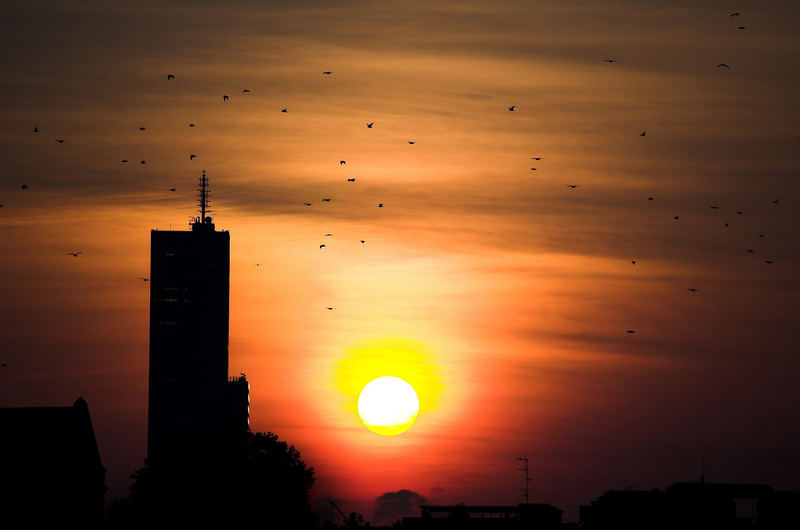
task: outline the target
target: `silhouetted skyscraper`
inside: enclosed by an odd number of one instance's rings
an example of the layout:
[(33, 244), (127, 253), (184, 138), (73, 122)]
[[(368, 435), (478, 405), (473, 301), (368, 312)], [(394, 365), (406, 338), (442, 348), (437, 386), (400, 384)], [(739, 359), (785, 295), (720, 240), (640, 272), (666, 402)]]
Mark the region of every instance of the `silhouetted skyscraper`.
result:
[(152, 461), (178, 454), (184, 445), (231, 431), (247, 431), (249, 427), (249, 384), (244, 377), (228, 378), (230, 235), (227, 231), (216, 231), (212, 218), (208, 214), (208, 179), (203, 171), (199, 195), (200, 217), (194, 219), (190, 231), (151, 231), (149, 404), (148, 413), (148, 458)]

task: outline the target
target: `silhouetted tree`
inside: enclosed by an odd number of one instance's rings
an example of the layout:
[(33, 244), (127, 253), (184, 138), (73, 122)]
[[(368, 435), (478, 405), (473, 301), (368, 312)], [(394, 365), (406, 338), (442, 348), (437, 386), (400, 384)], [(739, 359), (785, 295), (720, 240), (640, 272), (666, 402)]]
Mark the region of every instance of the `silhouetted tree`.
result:
[(348, 528), (352, 528), (369, 527), (369, 522), (365, 522), (362, 514), (355, 512), (350, 512), (348, 519), (344, 522), (344, 526)]
[(315, 481), (313, 468), (307, 467), (294, 447), (279, 440), (275, 434), (269, 433), (249, 433), (233, 439), (227, 439), (185, 448), (178, 457), (155, 466), (147, 463), (133, 474), (129, 498), (114, 501), (109, 512), (109, 527), (113, 529), (140, 528), (235, 527), (239, 525), (251, 528), (311, 528), (317, 526), (316, 518), (311, 511), (308, 494)]

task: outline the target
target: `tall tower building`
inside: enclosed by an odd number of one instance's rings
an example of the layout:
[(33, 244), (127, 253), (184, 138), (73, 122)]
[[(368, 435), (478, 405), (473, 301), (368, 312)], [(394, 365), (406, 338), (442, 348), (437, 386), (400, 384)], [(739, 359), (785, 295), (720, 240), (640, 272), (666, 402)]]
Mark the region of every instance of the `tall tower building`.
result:
[(195, 444), (229, 432), (246, 432), (249, 428), (249, 384), (244, 376), (228, 378), (230, 235), (228, 231), (217, 231), (209, 210), (208, 180), (204, 171), (199, 180), (199, 216), (192, 221), (190, 231), (151, 231), (150, 314), (148, 431), (148, 460), (154, 462), (178, 455), (187, 444)]

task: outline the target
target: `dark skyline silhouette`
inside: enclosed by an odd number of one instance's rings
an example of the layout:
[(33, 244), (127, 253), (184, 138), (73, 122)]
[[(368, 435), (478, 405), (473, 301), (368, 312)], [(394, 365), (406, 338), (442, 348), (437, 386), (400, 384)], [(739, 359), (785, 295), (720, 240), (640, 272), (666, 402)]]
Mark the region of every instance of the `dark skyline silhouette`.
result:
[[(213, 430), (223, 422), (223, 401), (242, 412), (248, 383), (252, 431), (276, 433), (296, 446), (318, 474), (311, 498), (334, 498), (344, 511), (372, 519), (377, 497), (401, 490), (416, 492), (432, 505), (513, 506), (522, 501), (518, 455), (529, 457), (531, 502), (554, 504), (575, 522), (579, 506), (606, 490), (649, 490), (695, 479), (706, 456), (709, 482), (767, 484), (779, 492), (798, 489), (800, 372), (798, 368), (800, 270), (797, 100), (800, 4), (786, 0), (744, 3), (560, 0), (477, 2), (298, 2), (237, 0), (200, 2), (77, 4), (45, 0), (16, 3), (4, 13), (0, 126), (0, 407), (60, 407), (82, 396), (89, 404), (111, 498), (126, 496), (131, 474), (148, 454), (148, 394), (160, 401), (152, 430), (170, 437), (170, 429)], [(197, 325), (194, 349), (214, 357), (214, 375), (150, 360), (150, 312), (151, 289), (152, 230), (190, 234), (195, 180), (203, 168), (214, 179), (216, 228), (230, 229), (226, 368), (212, 317)], [(371, 378), (401, 373), (418, 394), (421, 410), (409, 431), (387, 439), (364, 428), (357, 409), (359, 392)], [(154, 342), (167, 344), (167, 335), (154, 323)]]
[(791, 527), (796, 520), (800, 503), (800, 491), (780, 492), (767, 485), (757, 484), (707, 483), (702, 476), (698, 482), (675, 482), (663, 491), (656, 489), (648, 491), (632, 489), (607, 491), (589, 504), (581, 506), (579, 519), (582, 526), (588, 529), (621, 529), (648, 528), (657, 529), (704, 528), (734, 529), (739, 528), (762, 528), (779, 529)]
[[(147, 460), (133, 475), (128, 497), (114, 498), (105, 514), (105, 474), (86, 402), (80, 397), (71, 408), (0, 408), (0, 422), (7, 429), (0, 450), (6, 466), (1, 485), (3, 521), (26, 518), (34, 527), (65, 523), (91, 528), (131, 529), (213, 525), (256, 526), (264, 524), (264, 513), (269, 513), (269, 526), (302, 528), (367, 526), (370, 521), (355, 511), (347, 517), (333, 498), (328, 502), (342, 518), (337, 523), (313, 513), (308, 495), (316, 480), (314, 469), (306, 465), (295, 448), (272, 433), (249, 432), (249, 384), (243, 372), (239, 377), (228, 377), (230, 232), (216, 231), (209, 207), (209, 181), (204, 170), (198, 181), (199, 216), (193, 219), (189, 231), (151, 231), (150, 381)], [(766, 485), (706, 483), (704, 458), (702, 476), (697, 483), (675, 483), (664, 491), (610, 490), (579, 510), (580, 526), (599, 529), (639, 528), (644, 524), (657, 529), (687, 528), (783, 528), (796, 518), (800, 492), (780, 492)], [(575, 525), (563, 522), (564, 511), (550, 504), (529, 502), (529, 458), (517, 457), (524, 464), (525, 502), (518, 505), (429, 505), (425, 497), (407, 488), (377, 496), (372, 521), (376, 525), (426, 529), (451, 528), (524, 528), (558, 529)], [(37, 511), (37, 504), (48, 502), (56, 511)], [(48, 493), (37, 496), (29, 493), (41, 487)], [(410, 513), (419, 509), (419, 518)]]

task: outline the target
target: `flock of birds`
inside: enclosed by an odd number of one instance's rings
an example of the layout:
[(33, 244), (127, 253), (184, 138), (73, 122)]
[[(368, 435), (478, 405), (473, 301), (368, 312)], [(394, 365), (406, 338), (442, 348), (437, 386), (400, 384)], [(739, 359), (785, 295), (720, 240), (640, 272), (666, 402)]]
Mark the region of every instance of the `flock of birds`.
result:
[[(83, 250), (66, 252), (66, 255), (76, 258), (84, 254)], [(64, 138), (58, 137), (54, 139), (55, 143), (63, 144), (67, 141)], [(35, 125), (31, 132), (38, 135), (41, 131), (38, 125)], [(223, 103), (230, 101), (231, 97), (227, 94), (223, 94), (222, 99)], [(167, 76), (167, 81), (175, 80), (176, 75), (170, 72)], [(356, 183), (356, 177), (349, 177), (345, 179), (347, 183)], [(374, 128), (375, 122), (366, 122), (366, 127), (370, 129)], [(189, 153), (189, 161), (197, 159), (197, 154)], [(321, 199), (323, 203), (330, 203), (332, 200), (329, 196)], [(148, 131), (146, 126), (139, 126), (137, 131), (144, 132)], [(252, 92), (246, 88), (242, 90), (242, 95), (246, 96)], [(149, 283), (149, 278), (140, 276), (136, 279)], [(321, 75), (330, 76), (335, 72), (331, 71), (323, 71)], [(341, 159), (338, 163), (339, 166), (346, 166), (346, 161)], [(169, 187), (168, 192), (177, 192), (177, 187)], [(288, 107), (282, 107), (280, 113), (288, 113)], [(28, 184), (21, 184), (21, 190), (28, 190)], [(327, 244), (323, 243), (319, 245), (319, 249), (323, 249), (327, 248)], [(129, 159), (122, 159), (121, 164), (129, 164)], [(144, 165), (148, 162), (144, 159), (139, 161), (139, 165)], [(377, 203), (377, 208), (383, 208), (385, 203)], [(304, 202), (304, 205), (308, 207), (312, 206), (312, 202)], [(188, 123), (188, 127), (192, 128), (195, 127), (195, 123)], [(333, 233), (328, 233), (323, 237), (332, 237)], [(414, 145), (415, 141), (409, 140), (408, 145)], [(365, 244), (366, 240), (360, 239), (360, 244)], [(256, 263), (255, 266), (260, 267), (261, 263)], [(3, 363), (1, 367), (6, 367), (7, 363)], [(333, 307), (327, 307), (328, 310), (333, 310)], [(0, 204), (1, 209), (5, 204)]]
[[(719, 63), (715, 66), (719, 69), (730, 70), (731, 68), (727, 63)], [(607, 58), (602, 61), (610, 64), (619, 63), (619, 60), (614, 58)], [(507, 107), (508, 112), (517, 112), (518, 105), (514, 104)], [(741, 12), (737, 11), (730, 14), (728, 18), (741, 17)], [(696, 293), (700, 290), (694, 287), (690, 287), (686, 289), (688, 293)], [(566, 187), (573, 190), (579, 187), (577, 184), (567, 184)], [(763, 263), (770, 265), (774, 263), (774, 259), (765, 259)], [(751, 255), (756, 253), (756, 249), (747, 249), (746, 254)], [(645, 130), (638, 134), (641, 137), (646, 137), (648, 131)], [(635, 329), (627, 329), (625, 333), (630, 334), (636, 333)], [(718, 210), (720, 206), (714, 205), (710, 205), (711, 210)], [(745, 30), (747, 26), (739, 25), (736, 30)], [(723, 225), (724, 228), (730, 228), (730, 222), (726, 221)], [(737, 210), (735, 215), (743, 215), (743, 210)], [(638, 262), (637, 260), (631, 260), (631, 265), (636, 266)], [(531, 157), (531, 159), (537, 161), (542, 159), (542, 157)], [(779, 204), (779, 199), (772, 200), (773, 205)], [(673, 219), (678, 222), (681, 216), (675, 215)], [(655, 197), (651, 196), (646, 199), (650, 201), (655, 200)], [(538, 167), (531, 167), (530, 171), (537, 171)], [(758, 238), (765, 238), (765, 234), (758, 234)]]
[[(83, 250), (67, 252), (67, 255), (76, 258), (83, 255)], [(731, 70), (730, 66), (725, 63), (717, 63), (717, 69)], [(518, 105), (512, 104), (507, 107), (507, 112), (518, 112)], [(602, 61), (611, 64), (617, 64), (620, 60), (613, 58), (607, 58)], [(222, 103), (228, 103), (230, 98), (229, 94), (222, 94)], [(568, 189), (575, 190), (580, 186), (577, 184), (565, 184)], [(63, 144), (67, 141), (63, 138), (58, 137), (54, 139), (55, 143)], [(537, 155), (529, 159), (537, 162), (543, 160), (543, 156)], [(356, 177), (347, 177), (345, 183), (356, 183)], [(728, 18), (740, 17), (742, 12), (732, 12)], [(241, 91), (242, 96), (248, 96), (252, 91), (246, 88)], [(365, 123), (366, 128), (373, 129), (375, 125), (374, 121)], [(34, 134), (39, 134), (40, 130), (38, 124), (31, 129)], [(698, 288), (691, 287), (686, 289), (690, 293), (698, 293)], [(175, 74), (169, 73), (166, 81), (171, 81), (175, 79)], [(322, 76), (332, 76), (334, 71), (323, 71)], [(324, 203), (331, 203), (331, 197), (325, 197), (320, 200)], [(319, 250), (327, 249), (327, 243), (319, 243)], [(194, 153), (189, 153), (189, 160), (195, 160), (198, 156)], [(747, 249), (746, 254), (756, 254), (756, 249)], [(648, 131), (644, 129), (638, 136), (646, 137)], [(147, 128), (139, 125), (138, 130), (146, 133)], [(312, 207), (312, 202), (303, 202), (304, 207)], [(288, 113), (288, 107), (282, 107), (280, 113)], [(339, 160), (339, 166), (346, 166), (346, 160)], [(28, 184), (21, 184), (21, 190), (28, 190)], [(771, 259), (767, 259), (763, 262), (769, 265), (775, 262)], [(150, 278), (141, 277), (137, 278), (144, 282), (148, 282)], [(625, 333), (632, 334), (637, 331), (629, 328)], [(720, 206), (710, 205), (711, 210), (718, 210)], [(726, 228), (730, 227), (730, 222), (726, 221), (722, 227)], [(324, 238), (333, 237), (333, 233), (325, 233)], [(121, 164), (129, 164), (129, 159), (122, 159)], [(169, 187), (168, 192), (175, 192), (177, 187)], [(737, 30), (745, 30), (747, 26), (739, 25)], [(638, 260), (630, 260), (633, 266), (638, 265)], [(141, 159), (138, 164), (145, 165), (147, 160)], [(384, 203), (377, 203), (377, 208), (384, 208)], [(773, 205), (779, 204), (779, 199), (772, 200)], [(415, 145), (415, 140), (409, 140), (408, 145)], [(736, 215), (743, 215), (743, 210), (737, 210)], [(530, 171), (537, 171), (539, 167), (531, 167)], [(195, 123), (188, 123), (189, 128), (195, 127)], [(656, 197), (650, 196), (646, 200), (653, 201)], [(674, 220), (679, 221), (681, 216), (675, 215)], [(327, 310), (332, 311), (335, 307), (327, 306)], [(765, 234), (759, 234), (759, 238), (764, 238)], [(260, 267), (261, 263), (255, 263), (255, 267)], [(361, 238), (360, 243), (365, 244), (365, 240)], [(2, 362), (2, 368), (8, 365)], [(0, 204), (1, 209), (4, 204)]]

